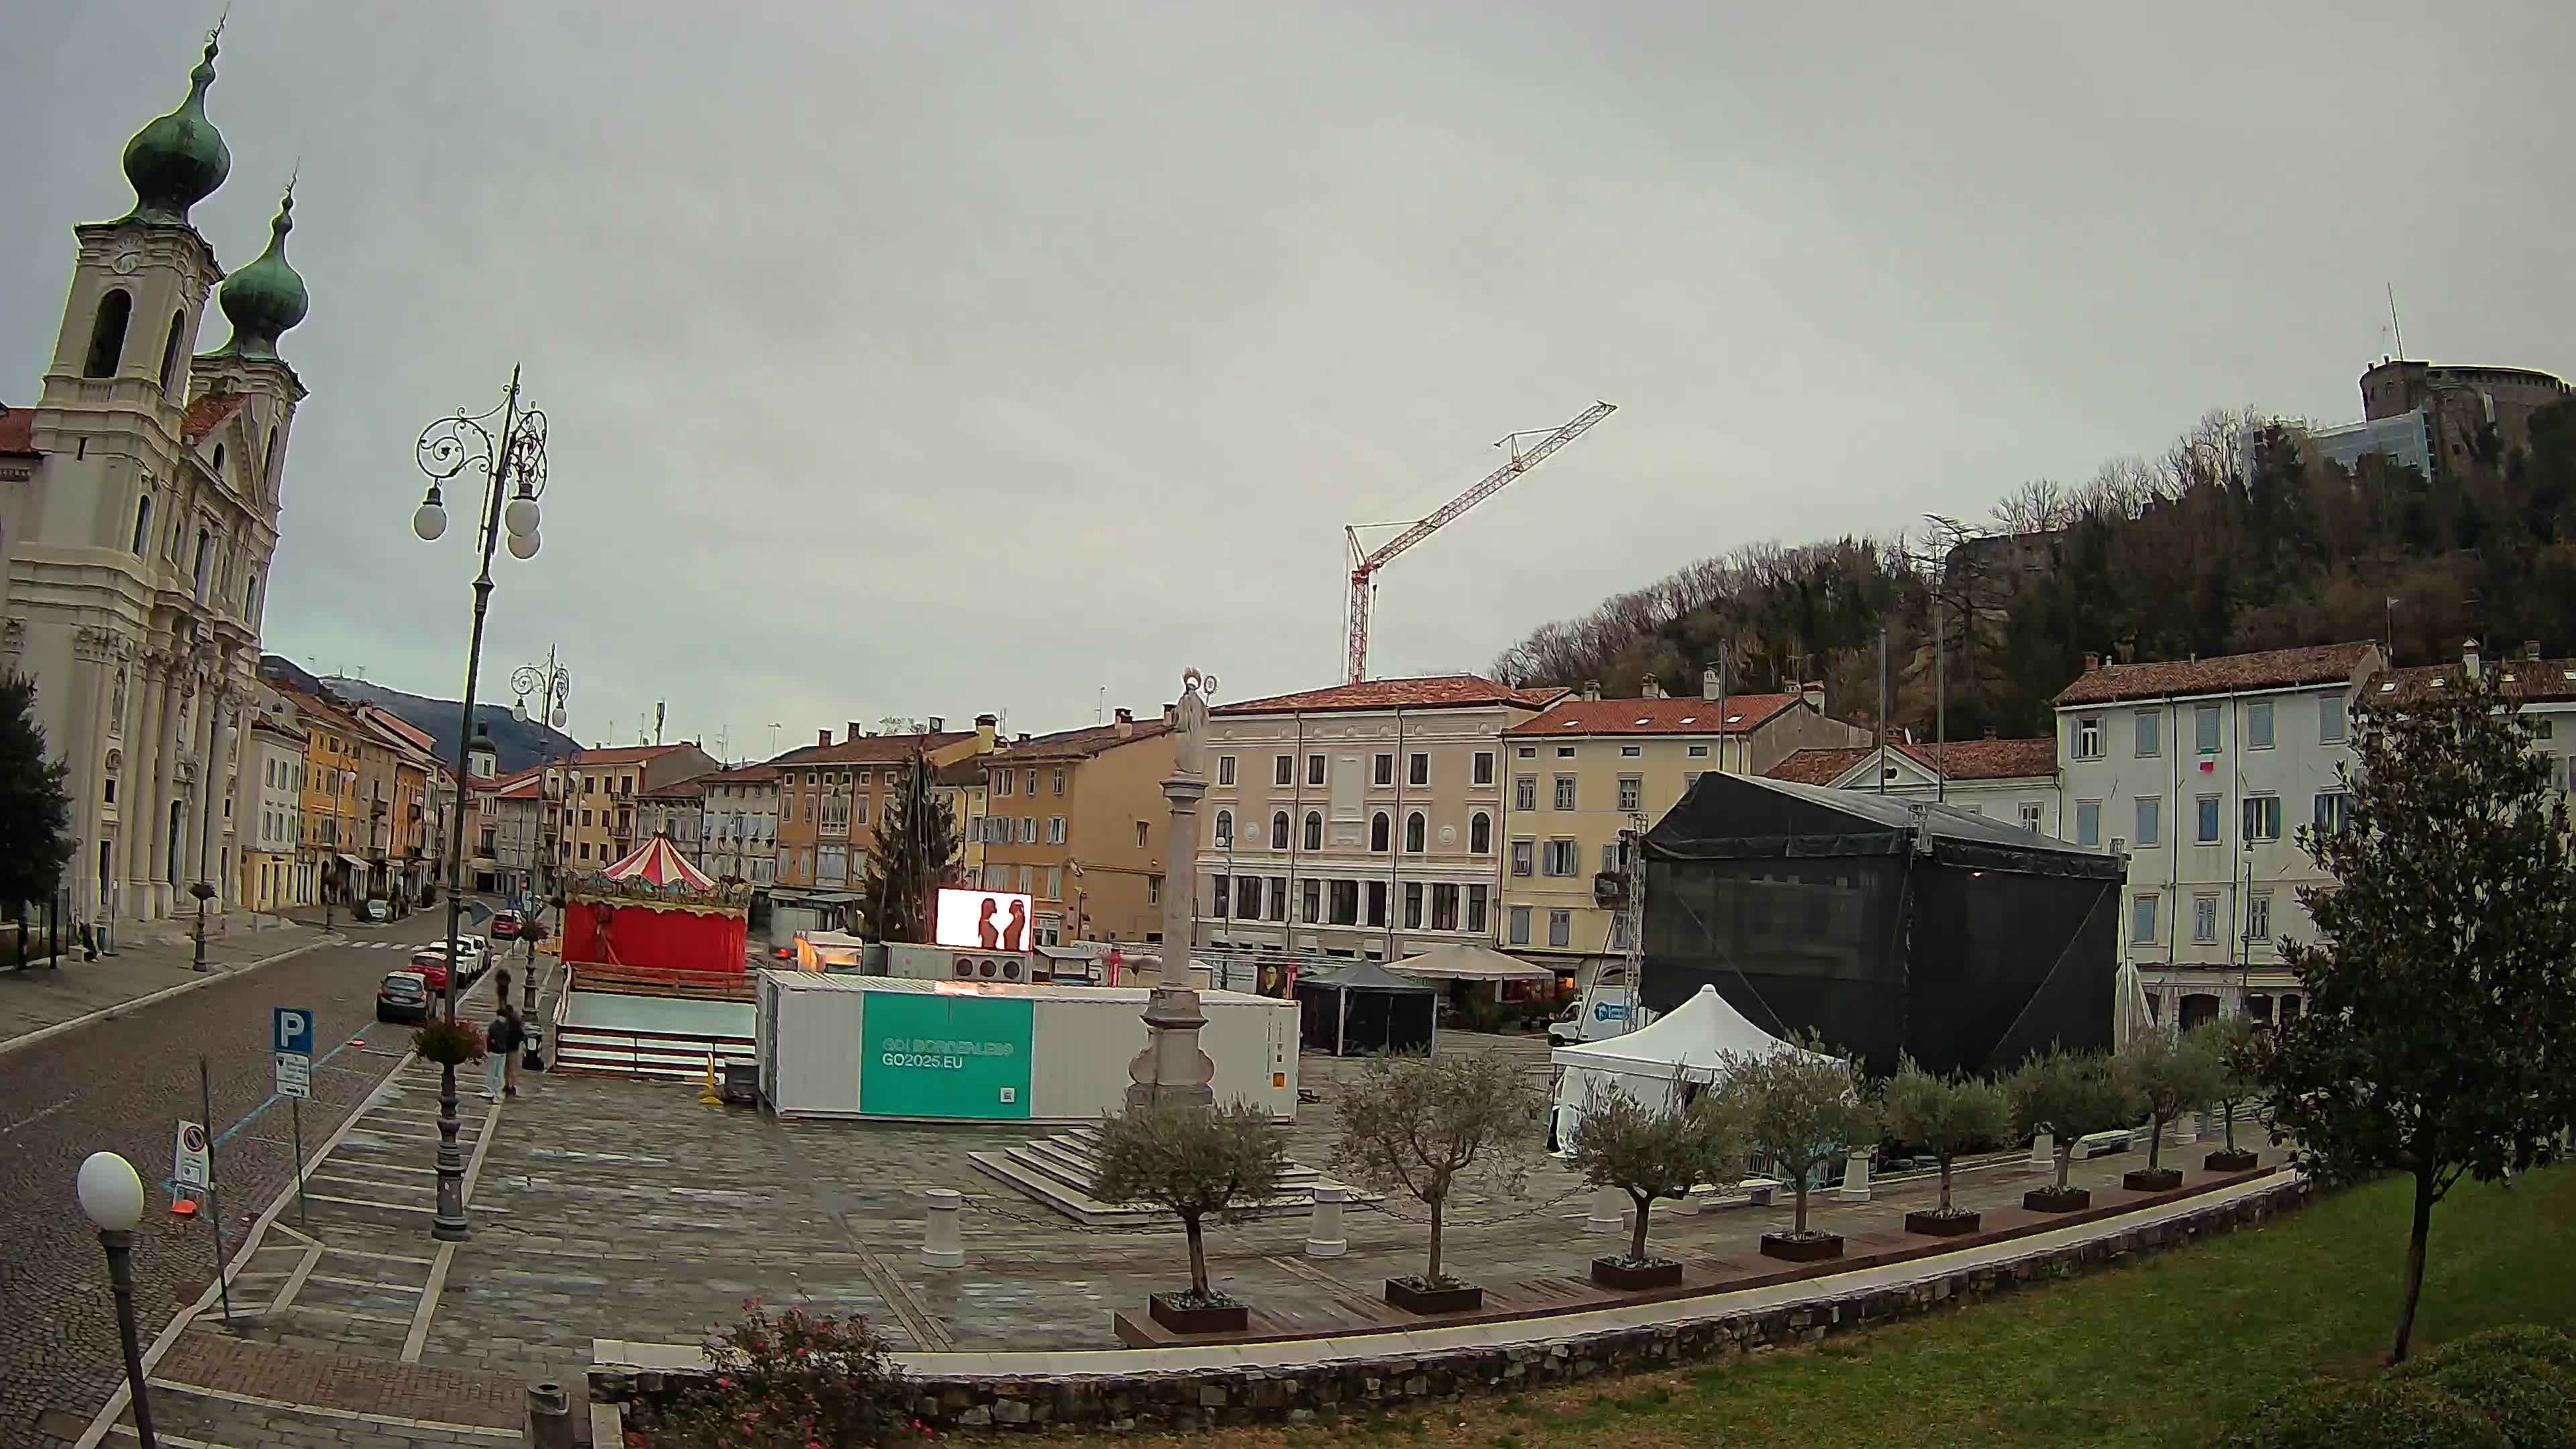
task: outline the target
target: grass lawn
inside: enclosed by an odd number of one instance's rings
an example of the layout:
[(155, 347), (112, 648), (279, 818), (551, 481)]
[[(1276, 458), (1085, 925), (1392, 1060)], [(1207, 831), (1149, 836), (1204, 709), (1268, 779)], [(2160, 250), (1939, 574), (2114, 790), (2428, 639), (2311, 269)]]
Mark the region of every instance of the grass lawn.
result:
[[(2327, 1198), (2270, 1223), (2104, 1273), (1805, 1349), (1771, 1352), (1697, 1369), (1539, 1391), (1528, 1396), (1428, 1406), (1422, 1415), (1144, 1439), (1205, 1449), (1323, 1449), (1342, 1444), (1398, 1443), (1514, 1449), (1580, 1445), (1701, 1446), (1772, 1436), (1805, 1449), (2021, 1445), (2211, 1445), (2235, 1418), (2278, 1386), (2311, 1375), (2368, 1373), (2384, 1356), (2398, 1302), (2410, 1184), (2392, 1180)], [(2415, 1351), (2499, 1323), (2534, 1322), (2576, 1329), (2576, 1167), (2532, 1172), (2512, 1190), (2464, 1181), (2435, 1212)]]

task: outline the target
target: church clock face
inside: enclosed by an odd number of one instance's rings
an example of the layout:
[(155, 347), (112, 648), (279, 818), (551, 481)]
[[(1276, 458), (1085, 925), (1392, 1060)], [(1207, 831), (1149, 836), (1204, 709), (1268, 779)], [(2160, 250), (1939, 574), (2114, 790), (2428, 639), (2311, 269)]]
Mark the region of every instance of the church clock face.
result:
[(141, 261), (140, 249), (129, 247), (118, 252), (112, 261), (113, 271), (122, 276), (129, 276), (135, 272)]

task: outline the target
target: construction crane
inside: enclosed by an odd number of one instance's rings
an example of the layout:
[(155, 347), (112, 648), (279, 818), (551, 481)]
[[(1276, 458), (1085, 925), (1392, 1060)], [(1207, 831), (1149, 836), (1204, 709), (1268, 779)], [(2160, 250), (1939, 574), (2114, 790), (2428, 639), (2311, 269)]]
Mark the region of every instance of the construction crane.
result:
[(1372, 601), (1377, 570), (1499, 490), (1590, 429), (1617, 409), (1605, 401), (1596, 404), (1524, 450), (1520, 440), (1538, 435), (1536, 429), (1508, 434), (1494, 445), (1510, 449), (1511, 460), (1431, 514), (1404, 527), (1403, 531), (1371, 550), (1363, 548), (1359, 529), (1392, 526), (1387, 524), (1352, 525), (1345, 528), (1351, 563), (1349, 598), (1347, 608), (1347, 682), (1358, 683), (1366, 678)]

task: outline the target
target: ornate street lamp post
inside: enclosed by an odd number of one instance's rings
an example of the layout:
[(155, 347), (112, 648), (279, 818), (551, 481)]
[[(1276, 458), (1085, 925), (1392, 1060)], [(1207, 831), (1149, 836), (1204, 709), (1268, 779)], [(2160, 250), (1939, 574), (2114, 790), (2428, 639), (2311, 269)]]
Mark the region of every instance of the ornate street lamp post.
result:
[[(546, 417), (542, 411), (520, 407), (520, 372), (515, 366), (502, 406), (485, 414), (444, 417), (425, 428), (416, 445), (417, 464), (432, 481), (413, 519), (414, 534), (427, 543), (439, 539), (447, 526), (440, 485), (473, 468), (484, 474), (484, 494), (478, 516), (479, 572), (473, 584), (473, 607), (455, 767), (457, 781), (447, 862), (447, 976), (443, 999), (444, 1020), (455, 1024), (462, 900), (461, 874), (471, 775), (468, 754), (485, 623), (493, 581), (491, 568), (494, 551), (506, 531), (510, 555), (524, 561), (539, 552), (539, 501), (546, 484)], [(433, 1237), (456, 1242), (471, 1235), (463, 1198), (464, 1161), (458, 1138), (461, 1125), (454, 1063), (442, 1064)], [(498, 437), (485, 424), (497, 413), (500, 420)]]
[(77, 1172), (75, 1187), (80, 1206), (97, 1230), (107, 1259), (127, 1378), (134, 1430), (142, 1449), (155, 1449), (157, 1442), (150, 1412), (146, 1372), (142, 1364), (130, 1261), (132, 1236), (144, 1211), (144, 1191), (137, 1172), (122, 1156), (103, 1150), (88, 1157)]

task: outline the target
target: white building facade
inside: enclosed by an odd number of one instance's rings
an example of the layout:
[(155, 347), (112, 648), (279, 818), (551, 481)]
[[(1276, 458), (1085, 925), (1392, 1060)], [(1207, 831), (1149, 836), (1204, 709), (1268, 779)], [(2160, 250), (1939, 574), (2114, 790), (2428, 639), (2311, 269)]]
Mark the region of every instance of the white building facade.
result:
[(2056, 698), (2063, 839), (2126, 856), (2130, 864), (2118, 932), (2122, 960), (2135, 965), (2160, 1019), (2192, 1026), (2228, 1014), (2280, 1021), (2301, 1010), (2299, 987), (2280, 956), (2279, 941), (2308, 939), (2309, 923), (2296, 892), (2326, 882), (2296, 841), (2299, 826), (2339, 827), (2349, 804), (2338, 770), (2350, 762), (2351, 711), (2379, 681), (2385, 658), (2374, 643), (2283, 650), (2194, 661), (2117, 665), (2088, 658), (2086, 672)]
[(1766, 772), (1770, 777), (1947, 804), (1984, 817), (2061, 839), (2062, 808), (2054, 741), (1985, 739), (1931, 745), (1900, 741), (1883, 747), (1802, 750)]
[(243, 876), (239, 899), (250, 911), (273, 912), (310, 905), (313, 900), (297, 855), (303, 829), (302, 797), (305, 741), (301, 729), (284, 721), (294, 718), (289, 711), (283, 718), (261, 712), (245, 732), (246, 754), (244, 769), (253, 786), (238, 806), (242, 814), (235, 832), (242, 842)]
[[(261, 815), (239, 787), (288, 439), (304, 388), (275, 345), (306, 312), (304, 287), (283, 256), (292, 199), (277, 212), (267, 253), (228, 277), (187, 213), (224, 181), (231, 160), (203, 109), (216, 51), (210, 40), (181, 108), (146, 125), (123, 153), (137, 203), (123, 219), (80, 227), (69, 295), (36, 406), (0, 416), (0, 666), (32, 677), (48, 744), (68, 764), (75, 856), (64, 883), (79, 916), (127, 923), (167, 918), (193, 907), (187, 887), (205, 880), (221, 910), (239, 897), (241, 848)], [(232, 336), (213, 353), (194, 350), (216, 279)]]
[(702, 855), (698, 859), (701, 868), (720, 878), (731, 877), (763, 888), (775, 884), (779, 801), (778, 770), (769, 765), (751, 765), (704, 776)]

